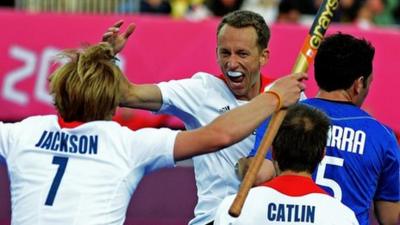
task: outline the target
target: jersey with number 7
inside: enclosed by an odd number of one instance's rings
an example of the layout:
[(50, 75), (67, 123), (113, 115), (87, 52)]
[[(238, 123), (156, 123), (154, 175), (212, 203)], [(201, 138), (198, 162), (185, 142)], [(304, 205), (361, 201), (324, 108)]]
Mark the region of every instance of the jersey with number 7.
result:
[(13, 124), (4, 124), (0, 122), (0, 155), (6, 159), (11, 184), (12, 206), (12, 224), (27, 225), (39, 224), (43, 225), (66, 224), (86, 225), (95, 224), (123, 224), (130, 199), (139, 182), (144, 175), (161, 167), (174, 167), (173, 148), (177, 131), (166, 129), (142, 129), (134, 132), (112, 121), (95, 121), (82, 124), (76, 123), (65, 123), (56, 116), (35, 116)]
[[(385, 201), (396, 202), (400, 201), (400, 150), (397, 142), (392, 130), (383, 125), (360, 108), (350, 103), (332, 101), (315, 98), (311, 98), (301, 102), (317, 108), (325, 112), (330, 119), (332, 124), (327, 142), (326, 155), (313, 175), (313, 179), (326, 191), (333, 196), (341, 201), (355, 212), (360, 225), (365, 225), (369, 224), (369, 213), (370, 207), (373, 201)], [(265, 122), (257, 129), (255, 147), (249, 155), (254, 155), (262, 137), (265, 132), (267, 123)], [(271, 152), (266, 156), (271, 160)]]

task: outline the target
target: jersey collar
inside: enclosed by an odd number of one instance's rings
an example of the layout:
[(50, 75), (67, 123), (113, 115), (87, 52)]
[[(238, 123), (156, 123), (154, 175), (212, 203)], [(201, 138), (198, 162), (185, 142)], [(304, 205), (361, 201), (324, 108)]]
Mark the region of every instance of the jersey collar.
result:
[(76, 121), (68, 122), (64, 121), (64, 119), (60, 116), (58, 116), (58, 122), (61, 128), (75, 128), (83, 124), (84, 124), (84, 122)]
[(327, 99), (316, 97), (314, 98), (322, 101), (323, 101), (335, 103), (342, 104), (350, 105), (358, 107), (355, 105), (355, 104), (349, 101), (342, 101)]
[(309, 177), (300, 176), (296, 175), (280, 175), (269, 181), (262, 184), (260, 185), (270, 187), (286, 195), (293, 196), (301, 196), (313, 193), (316, 193), (327, 194), (325, 191), (315, 184), (313, 180)]

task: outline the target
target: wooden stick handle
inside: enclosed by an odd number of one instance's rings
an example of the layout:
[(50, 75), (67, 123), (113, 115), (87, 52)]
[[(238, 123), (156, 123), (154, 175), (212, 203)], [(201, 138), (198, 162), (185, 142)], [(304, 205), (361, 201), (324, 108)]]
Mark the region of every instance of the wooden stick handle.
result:
[[(255, 158), (253, 159), (240, 187), (239, 191), (232, 204), (229, 210), (229, 214), (234, 217), (238, 217), (239, 216), (250, 189), (254, 183), (257, 175), (268, 151), (271, 146), (273, 141), (286, 114), (286, 110), (281, 110), (272, 116), (270, 123), (257, 151)], [(316, 52), (331, 21), (333, 16), (334, 10), (338, 8), (339, 4), (339, 0), (325, 0), (321, 5), (308, 34), (304, 42), (295, 64), (292, 70), (293, 73), (302, 72), (306, 72), (308, 68), (315, 56)]]
[(270, 122), (266, 133), (261, 142), (256, 155), (249, 167), (249, 168), (241, 185), (238, 193), (231, 206), (229, 210), (229, 214), (234, 217), (238, 217), (240, 215), (242, 207), (250, 189), (253, 185), (255, 181), (258, 172), (267, 153), (268, 149), (272, 144), (272, 142), (278, 131), (281, 123), (286, 115), (287, 110), (281, 110), (273, 115)]

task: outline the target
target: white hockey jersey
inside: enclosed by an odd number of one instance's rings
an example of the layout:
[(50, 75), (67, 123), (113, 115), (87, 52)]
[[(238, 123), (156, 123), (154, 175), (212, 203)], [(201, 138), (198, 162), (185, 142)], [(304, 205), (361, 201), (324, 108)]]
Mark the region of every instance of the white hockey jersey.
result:
[(338, 200), (328, 195), (312, 181), (311, 177), (306, 177), (291, 175), (283, 175), (275, 178), (263, 186), (256, 187), (251, 189), (242, 209), (241, 215), (237, 218), (230, 217), (228, 211), (236, 195), (232, 195), (225, 198), (219, 207), (216, 214), (215, 225), (247, 225), (251, 224), (264, 225), (297, 225), (301, 224), (336, 225), (357, 225), (359, 224), (353, 211)]
[[(178, 117), (184, 122), (186, 129), (191, 130), (207, 125), (218, 116), (243, 104), (247, 103), (247, 101), (238, 100), (233, 94), (223, 80), (213, 75), (206, 73), (200, 72), (195, 74), (192, 78), (175, 81), (163, 82), (158, 85), (161, 91), (163, 100), (163, 104), (158, 113), (170, 114)], [(239, 187), (240, 182), (234, 171), (234, 166), (239, 159), (247, 156), (254, 144), (255, 136), (255, 132), (247, 138), (229, 147), (216, 152), (193, 157), (193, 161), (196, 181), (198, 200), (195, 210), (195, 218), (189, 223), (192, 225), (199, 225), (206, 224), (214, 220), (215, 210), (225, 196), (236, 193)], [(261, 91), (263, 91), (265, 86), (272, 82), (263, 76)]]
[(10, 179), (12, 206), (12, 224), (25, 225), (54, 225), (58, 224), (93, 225), (98, 224), (119, 225), (123, 224), (130, 199), (139, 182), (144, 175), (159, 168), (174, 166), (173, 149), (177, 131), (172, 131), (168, 129), (142, 129), (134, 132), (111, 121), (97, 121), (80, 124), (64, 123), (56, 116), (35, 116), (13, 124), (0, 123), (0, 155), (6, 159)]

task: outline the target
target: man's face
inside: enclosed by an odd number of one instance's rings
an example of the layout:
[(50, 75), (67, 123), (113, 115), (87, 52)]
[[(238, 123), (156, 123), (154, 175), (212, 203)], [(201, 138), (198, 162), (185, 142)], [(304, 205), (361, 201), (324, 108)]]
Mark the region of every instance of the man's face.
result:
[(218, 38), (217, 55), (218, 63), (225, 78), (227, 84), (230, 89), (237, 98), (243, 100), (250, 100), (258, 94), (260, 86), (260, 71), (262, 66), (266, 63), (268, 56), (268, 50), (266, 49), (260, 50), (257, 45), (257, 37), (256, 30), (252, 27), (236, 28), (225, 24), (220, 31)]

